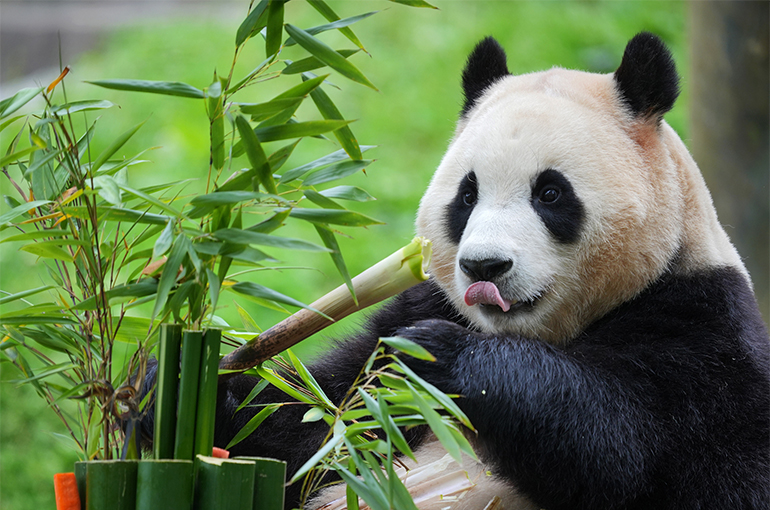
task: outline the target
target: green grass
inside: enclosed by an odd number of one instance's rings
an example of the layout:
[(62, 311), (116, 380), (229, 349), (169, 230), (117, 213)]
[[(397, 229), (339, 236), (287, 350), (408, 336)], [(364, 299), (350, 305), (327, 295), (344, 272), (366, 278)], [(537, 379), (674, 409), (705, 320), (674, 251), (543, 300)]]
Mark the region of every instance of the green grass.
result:
[[(330, 2), (342, 17), (373, 9), (382, 11), (354, 27), (372, 57), (360, 53), (351, 59), (378, 87), (378, 92), (335, 78), (342, 89), (329, 91), (345, 117), (359, 119), (352, 127), (361, 144), (378, 144), (367, 156), (378, 160), (363, 173), (344, 183), (362, 186), (379, 200), (359, 205), (356, 210), (384, 221), (387, 225), (345, 231), (353, 237), (339, 242), (353, 275), (407, 243), (413, 237), (413, 219), (419, 200), (451, 137), (461, 103), (460, 74), (468, 53), (481, 37), (495, 35), (507, 52), (511, 72), (522, 73), (558, 66), (610, 73), (619, 63), (626, 41), (641, 29), (656, 32), (670, 44), (683, 77), (684, 94), (667, 119), (681, 134), (686, 136), (687, 70), (685, 4), (677, 2), (611, 2), (589, 1), (560, 2), (436, 1), (441, 10), (415, 10), (384, 2)], [(149, 20), (141, 25), (115, 31), (97, 48), (74, 63), (66, 88), (71, 99), (106, 98), (121, 106), (105, 112), (100, 119), (96, 150), (133, 125), (147, 121), (125, 150), (126, 156), (150, 146), (159, 146), (145, 156), (152, 161), (132, 168), (129, 178), (134, 187), (179, 179), (198, 179), (187, 186), (186, 193), (201, 192), (208, 167), (208, 123), (199, 102), (104, 90), (82, 83), (86, 79), (127, 78), (184, 81), (201, 88), (211, 83), (214, 70), (229, 69), (238, 19), (230, 23), (208, 20), (160, 23)], [(54, 435), (67, 432), (31, 389), (6, 382), (0, 385), (0, 509), (15, 510), (53, 508), (52, 475), (71, 468), (77, 454)], [(308, 303), (340, 283), (329, 257), (277, 251), (273, 254), (290, 266), (304, 266), (308, 269), (256, 272), (253, 279)], [(27, 287), (30, 279), (40, 279), (33, 256), (21, 256), (14, 245), (4, 244), (0, 246), (0, 288), (11, 291)], [(335, 149), (327, 142), (308, 140), (286, 165), (286, 170)], [(301, 2), (287, 4), (287, 20), (304, 27), (323, 23)], [(245, 301), (238, 301), (265, 329), (283, 317)], [(221, 296), (222, 314), (234, 324), (239, 324), (231, 293)], [(252, 45), (252, 52), (240, 61), (239, 72), (246, 73), (265, 57)], [(272, 97), (279, 83), (267, 83), (252, 92), (254, 102)], [(327, 336), (353, 330), (361, 318), (352, 317), (319, 336)], [(316, 233), (301, 225), (294, 225), (280, 235), (301, 236), (316, 241)], [(334, 48), (351, 47), (343, 38), (328, 38)], [(12, 368), (2, 365), (3, 381), (16, 378)], [(4, 179), (0, 181), (1, 194), (15, 194)], [(306, 355), (323, 348), (323, 342), (303, 348)]]

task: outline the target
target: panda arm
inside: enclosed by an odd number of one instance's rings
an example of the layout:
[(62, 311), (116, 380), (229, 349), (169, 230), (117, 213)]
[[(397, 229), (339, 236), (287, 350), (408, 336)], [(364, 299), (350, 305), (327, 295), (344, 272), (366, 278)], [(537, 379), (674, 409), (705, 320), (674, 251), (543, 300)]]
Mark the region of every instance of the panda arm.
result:
[[(638, 424), (651, 422), (650, 417), (634, 403), (633, 392), (608, 375), (600, 375), (584, 364), (555, 348), (544, 343), (520, 338), (510, 338), (482, 335), (454, 325), (435, 321), (427, 321), (397, 333), (423, 345), (438, 358), (459, 360), (450, 368), (441, 363), (408, 361), (418, 374), (448, 393), (461, 393), (458, 403), (479, 432), (475, 445), (481, 458), (495, 467), (495, 473), (509, 480), (538, 504), (551, 509), (585, 507), (572, 498), (598, 498), (596, 505), (584, 508), (603, 508), (598, 502), (603, 498), (618, 502), (646, 483), (647, 452), (655, 441), (654, 431), (640, 428)], [(450, 351), (446, 345), (458, 346)]]

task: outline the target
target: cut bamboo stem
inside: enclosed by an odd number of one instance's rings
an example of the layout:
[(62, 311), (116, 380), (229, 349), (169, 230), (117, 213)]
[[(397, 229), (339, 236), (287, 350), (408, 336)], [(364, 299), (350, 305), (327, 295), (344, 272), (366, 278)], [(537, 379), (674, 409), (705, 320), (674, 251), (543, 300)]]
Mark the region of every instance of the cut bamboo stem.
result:
[(174, 459), (193, 460), (194, 444), (194, 436), (199, 385), (199, 381), (203, 335), (201, 331), (185, 331), (183, 336), (181, 374), (179, 387), (178, 408), (174, 454)]
[(136, 495), (137, 461), (116, 460), (88, 461), (86, 477), (86, 510), (136, 510)]
[(253, 507), (254, 510), (283, 510), (284, 505), (286, 466), (286, 462), (270, 458), (252, 457), (237, 457), (236, 460), (245, 460), (255, 462), (256, 468), (255, 477)]
[(137, 476), (136, 510), (191, 510), (193, 494), (193, 462), (189, 460), (160, 459), (162, 460), (144, 460), (139, 462)]
[(177, 399), (179, 380), (179, 364), (182, 334), (182, 326), (175, 324), (163, 324), (160, 331), (157, 382), (155, 400), (155, 412), (153, 454), (154, 459), (172, 459), (174, 455), (174, 450), (176, 426)]
[(198, 455), (195, 461), (196, 483), (194, 501), (194, 510), (252, 510), (254, 485), (255, 463), (251, 461), (228, 459), (222, 459)]
[[(264, 361), (314, 334), (338, 320), (399, 293), (427, 279), (426, 270), (430, 262), (431, 246), (428, 240), (418, 237), (405, 247), (356, 276), (352, 281), (358, 301), (354, 300), (347, 287), (342, 285), (311, 304), (310, 308), (320, 311), (321, 313), (307, 309), (302, 309), (222, 358), (218, 369), (236, 372), (246, 370)], [(231, 375), (226, 373), (221, 376), (225, 379)]]
[(215, 423), (219, 356), (221, 330), (215, 329), (208, 329), (203, 336), (203, 340), (198, 387), (198, 399), (196, 415), (194, 454), (199, 455), (211, 456), (214, 442), (214, 427)]

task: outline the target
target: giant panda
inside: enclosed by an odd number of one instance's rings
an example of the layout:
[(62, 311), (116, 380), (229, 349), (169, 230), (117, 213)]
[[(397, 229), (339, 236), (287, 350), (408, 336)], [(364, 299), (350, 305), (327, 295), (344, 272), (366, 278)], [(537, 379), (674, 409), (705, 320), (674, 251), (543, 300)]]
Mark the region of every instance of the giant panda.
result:
[[(417, 233), (433, 240), (432, 279), (401, 294), (371, 316), (360, 334), (339, 342), (312, 365), (314, 375), (332, 399), (342, 399), (381, 336), (399, 335), (425, 346), (437, 359), (431, 362), (402, 357), (422, 377), (445, 392), (461, 394), (457, 402), (478, 430), (471, 438), (482, 464), (464, 466), (477, 475), (474, 494), (453, 504), (448, 501), (421, 502), (421, 508), (480, 509), (496, 494), (506, 509), (770, 509), (770, 339), (757, 307), (748, 273), (721, 226), (697, 166), (681, 140), (662, 118), (678, 96), (678, 77), (670, 53), (656, 36), (642, 32), (629, 41), (617, 71), (608, 75), (558, 69), (518, 76), (509, 73), (503, 48), (491, 37), (480, 42), (470, 55), (461, 79), (465, 99), (454, 136), (418, 207)], [(328, 430), (323, 422), (301, 423), (304, 406), (284, 406), (231, 453), (285, 458), (292, 473), (315, 451)], [(242, 375), (220, 384), (215, 442), (223, 447), (257, 410), (234, 411), (257, 381)], [(421, 462), (431, 462), (443, 454), (427, 431), (415, 429), (406, 432)], [(277, 390), (267, 389), (257, 397), (263, 402), (286, 400)], [(287, 509), (297, 505), (299, 486), (287, 490)], [(317, 506), (345, 492), (333, 488), (316, 501)]]

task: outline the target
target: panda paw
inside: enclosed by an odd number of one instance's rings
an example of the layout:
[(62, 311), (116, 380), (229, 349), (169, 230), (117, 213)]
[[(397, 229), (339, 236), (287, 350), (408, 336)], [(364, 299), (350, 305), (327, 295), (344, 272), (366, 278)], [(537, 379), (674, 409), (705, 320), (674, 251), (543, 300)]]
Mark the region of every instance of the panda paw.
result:
[(416, 373), (425, 380), (445, 392), (451, 393), (457, 391), (455, 374), (456, 363), (461, 357), (462, 350), (467, 347), (469, 338), (473, 335), (469, 330), (452, 322), (441, 320), (424, 320), (416, 323), (412, 326), (401, 328), (396, 331), (396, 336), (402, 337), (412, 341), (423, 347), (434, 357), (436, 361), (430, 361), (418, 359), (403, 353), (399, 355), (400, 359)]

